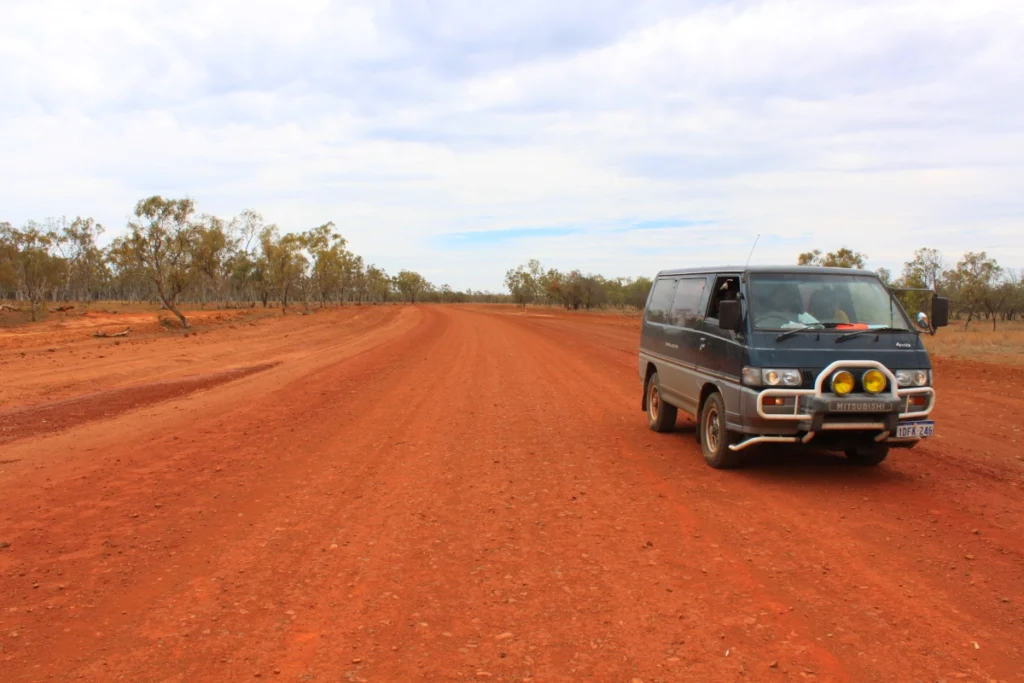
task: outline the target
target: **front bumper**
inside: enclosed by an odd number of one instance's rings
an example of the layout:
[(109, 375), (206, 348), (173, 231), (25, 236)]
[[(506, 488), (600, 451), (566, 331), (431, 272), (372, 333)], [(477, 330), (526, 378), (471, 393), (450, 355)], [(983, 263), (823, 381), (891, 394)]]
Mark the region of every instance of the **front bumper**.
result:
[[(899, 422), (926, 419), (934, 407), (935, 393), (932, 387), (899, 388), (894, 373), (877, 361), (836, 361), (819, 373), (813, 389), (770, 388), (759, 390), (744, 387), (741, 414), (747, 416), (741, 430), (751, 437), (737, 444), (729, 445), (734, 452), (761, 443), (809, 443), (823, 433), (845, 433), (863, 442), (865, 435), (875, 442), (905, 447), (914, 445), (920, 438), (895, 438)], [(825, 380), (839, 369), (877, 369), (887, 376), (889, 390), (878, 395), (858, 394), (840, 396), (824, 391)]]

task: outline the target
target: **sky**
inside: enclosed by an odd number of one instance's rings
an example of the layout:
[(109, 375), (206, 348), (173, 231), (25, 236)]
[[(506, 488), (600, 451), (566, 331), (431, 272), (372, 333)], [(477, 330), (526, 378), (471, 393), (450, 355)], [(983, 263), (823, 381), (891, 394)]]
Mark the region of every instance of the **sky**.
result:
[(744, 262), (759, 234), (753, 263), (791, 263), (800, 251), (846, 246), (867, 253), (869, 267), (898, 270), (919, 246), (939, 248), (951, 263), (967, 250), (986, 250), (1005, 266), (1024, 267), (1024, 6), (1020, 0), (770, 0), (759, 2), (558, 0), (357, 2), (229, 0), (207, 2), (0, 0), (0, 219), (16, 224), (53, 217), (92, 216), (107, 227), (106, 240), (122, 232), (136, 200), (152, 195), (193, 198), (200, 211), (228, 218), (250, 207), (284, 230), (304, 230), (331, 219), (363, 258), (393, 273), (407, 267), (457, 289), (502, 289), (504, 271), (533, 257), (550, 267), (619, 276), (651, 275), (662, 268)]

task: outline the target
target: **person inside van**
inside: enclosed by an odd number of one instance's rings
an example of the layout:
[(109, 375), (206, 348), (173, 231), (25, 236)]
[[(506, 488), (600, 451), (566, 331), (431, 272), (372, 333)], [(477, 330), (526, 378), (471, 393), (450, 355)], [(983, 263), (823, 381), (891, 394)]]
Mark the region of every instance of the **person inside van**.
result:
[(808, 312), (819, 321), (825, 323), (847, 324), (851, 322), (845, 310), (840, 306), (835, 292), (830, 287), (824, 287), (814, 292), (809, 299)]
[(773, 287), (765, 287), (753, 290), (755, 321), (757, 325), (765, 324), (770, 325), (785, 322), (785, 326), (801, 323), (806, 324), (814, 321), (808, 319), (803, 309), (802, 300), (798, 286), (792, 282), (777, 282)]
[(719, 315), (719, 305), (723, 301), (737, 300), (739, 295), (739, 285), (738, 278), (726, 278), (715, 293), (713, 300), (709, 317), (717, 319)]

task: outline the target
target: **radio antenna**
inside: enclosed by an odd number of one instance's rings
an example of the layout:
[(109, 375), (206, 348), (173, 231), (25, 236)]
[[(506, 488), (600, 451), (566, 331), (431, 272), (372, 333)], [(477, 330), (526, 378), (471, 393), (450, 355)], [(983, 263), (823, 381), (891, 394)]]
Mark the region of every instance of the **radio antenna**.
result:
[(753, 253), (755, 249), (760, 236), (759, 233), (755, 239), (755, 240), (747, 260), (745, 264), (744, 271), (748, 265)]

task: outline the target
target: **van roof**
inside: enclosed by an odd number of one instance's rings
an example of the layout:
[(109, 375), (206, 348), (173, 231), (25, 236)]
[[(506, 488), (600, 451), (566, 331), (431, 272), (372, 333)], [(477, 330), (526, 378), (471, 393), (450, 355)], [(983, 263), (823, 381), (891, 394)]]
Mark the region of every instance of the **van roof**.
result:
[(804, 266), (794, 265), (761, 265), (739, 266), (712, 266), (704, 267), (671, 269), (660, 271), (656, 277), (702, 274), (733, 274), (740, 273), (744, 274), (759, 273), (802, 273), (813, 274), (856, 275), (878, 276), (872, 271), (837, 267)]

